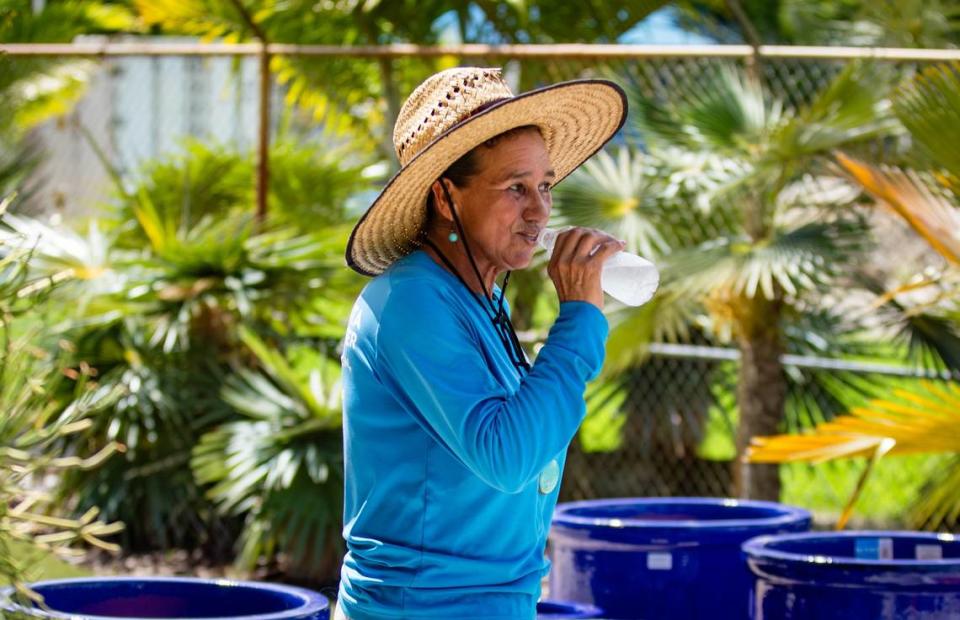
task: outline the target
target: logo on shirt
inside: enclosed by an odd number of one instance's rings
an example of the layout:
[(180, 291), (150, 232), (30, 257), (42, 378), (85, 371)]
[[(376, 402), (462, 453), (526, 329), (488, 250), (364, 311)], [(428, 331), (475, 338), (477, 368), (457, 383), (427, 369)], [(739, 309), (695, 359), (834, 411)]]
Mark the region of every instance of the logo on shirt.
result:
[(559, 481), (560, 473), (558, 462), (554, 459), (541, 471), (539, 478), (538, 486), (540, 494), (549, 494), (556, 488)]

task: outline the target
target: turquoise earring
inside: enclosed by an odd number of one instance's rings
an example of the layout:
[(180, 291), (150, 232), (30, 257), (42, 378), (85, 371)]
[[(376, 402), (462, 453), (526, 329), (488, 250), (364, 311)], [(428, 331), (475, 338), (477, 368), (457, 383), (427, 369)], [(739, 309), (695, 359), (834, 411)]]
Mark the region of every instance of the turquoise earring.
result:
[(448, 235), (448, 239), (451, 243), (455, 243), (458, 241), (459, 237), (457, 233), (451, 227), (451, 231)]

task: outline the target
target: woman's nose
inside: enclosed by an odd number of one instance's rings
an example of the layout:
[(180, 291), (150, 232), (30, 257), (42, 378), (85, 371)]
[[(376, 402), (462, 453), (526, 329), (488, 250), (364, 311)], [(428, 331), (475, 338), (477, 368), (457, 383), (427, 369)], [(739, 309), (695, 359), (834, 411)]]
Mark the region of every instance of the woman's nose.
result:
[(545, 219), (549, 217), (552, 205), (552, 200), (549, 192), (545, 195), (539, 192), (532, 193), (532, 197), (527, 206), (528, 213), (528, 217), (533, 218), (541, 218)]

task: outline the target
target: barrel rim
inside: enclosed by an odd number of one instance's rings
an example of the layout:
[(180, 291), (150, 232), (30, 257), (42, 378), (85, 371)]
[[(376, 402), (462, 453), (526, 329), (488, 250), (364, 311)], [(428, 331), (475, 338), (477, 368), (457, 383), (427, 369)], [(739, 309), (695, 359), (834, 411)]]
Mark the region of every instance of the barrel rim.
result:
[[(27, 584), (30, 588), (52, 587), (86, 584), (119, 583), (123, 582), (184, 583), (222, 587), (241, 587), (257, 590), (268, 590), (278, 594), (293, 595), (301, 599), (302, 605), (276, 612), (243, 616), (206, 616), (202, 620), (284, 620), (295, 614), (315, 613), (329, 609), (329, 599), (320, 593), (301, 587), (275, 583), (224, 578), (207, 578), (164, 576), (91, 576), (44, 580)], [(86, 620), (118, 620), (117, 616), (88, 615), (50, 610), (25, 609), (13, 602), (10, 598), (15, 589), (11, 586), (0, 588), (0, 609), (14, 609), (21, 613), (43, 612), (42, 618), (69, 620), (80, 618)], [(163, 620), (165, 619), (125, 617), (121, 620)]]
[(557, 607), (556, 611), (561, 613), (565, 612), (570, 613), (570, 612), (593, 615), (592, 616), (604, 613), (602, 609), (594, 604), (577, 601), (557, 599), (542, 599), (537, 601), (537, 606), (538, 618), (541, 611), (540, 605)]
[[(735, 528), (760, 527), (774, 527), (793, 524), (800, 520), (812, 520), (812, 514), (805, 509), (770, 501), (727, 498), (679, 497), (666, 497), (664, 498), (616, 498), (596, 500), (587, 500), (558, 504), (554, 513), (553, 524), (557, 525), (577, 528), (594, 527), (606, 527), (618, 529), (663, 530), (723, 530)], [(651, 504), (675, 504), (683, 506), (716, 506), (733, 507), (742, 506), (752, 508), (768, 509), (777, 513), (768, 517), (703, 520), (694, 519), (669, 521), (628, 518), (580, 516), (568, 514), (568, 511), (586, 507), (600, 507), (622, 505), (648, 505)]]
[(808, 532), (777, 534), (766, 534), (752, 538), (742, 543), (741, 550), (748, 559), (771, 560), (806, 566), (820, 565), (837, 568), (848, 567), (872, 567), (892, 569), (943, 568), (960, 567), (960, 558), (930, 559), (872, 559), (847, 557), (837, 558), (817, 554), (783, 551), (766, 546), (773, 542), (823, 538), (907, 538), (954, 543), (960, 541), (960, 536), (948, 533), (924, 532), (905, 530), (851, 530), (839, 532)]

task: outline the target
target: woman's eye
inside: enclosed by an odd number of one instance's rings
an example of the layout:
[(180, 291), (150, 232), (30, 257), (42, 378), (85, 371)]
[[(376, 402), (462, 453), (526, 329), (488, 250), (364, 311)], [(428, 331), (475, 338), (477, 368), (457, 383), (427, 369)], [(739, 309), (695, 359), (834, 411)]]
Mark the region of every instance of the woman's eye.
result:
[(514, 184), (508, 188), (509, 190), (510, 191), (522, 195), (525, 191), (525, 187), (521, 184)]
[(545, 183), (540, 186), (540, 191), (543, 193), (547, 193), (551, 191), (551, 186), (549, 183)]

